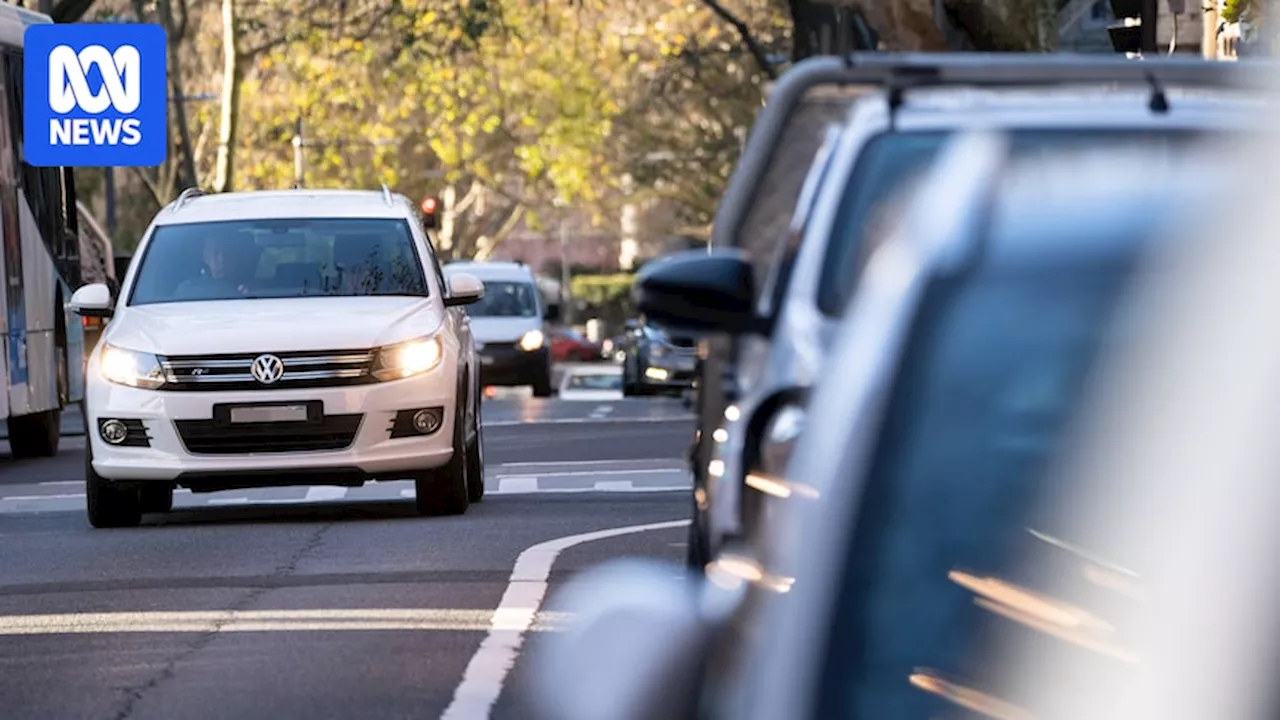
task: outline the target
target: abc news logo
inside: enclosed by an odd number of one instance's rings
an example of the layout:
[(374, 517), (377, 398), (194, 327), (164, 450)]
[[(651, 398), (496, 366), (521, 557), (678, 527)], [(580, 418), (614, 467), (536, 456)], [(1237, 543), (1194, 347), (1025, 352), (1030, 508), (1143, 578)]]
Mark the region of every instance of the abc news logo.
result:
[[(113, 53), (101, 45), (86, 46), (78, 52), (68, 45), (59, 45), (50, 52), (48, 57), (49, 73), (48, 103), (53, 113), (64, 116), (76, 112), (97, 116), (112, 108), (121, 115), (133, 114), (141, 105), (141, 57), (137, 48), (131, 45), (121, 45)], [(141, 122), (138, 118), (66, 117), (50, 118), (49, 136), (51, 145), (116, 145), (135, 146), (142, 141)], [(90, 89), (88, 71), (96, 67), (101, 77), (101, 86), (96, 93)]]
[(167, 40), (163, 28), (156, 24), (114, 23), (31, 24), (24, 32), (23, 106), (24, 160), (35, 167), (155, 167), (163, 163), (168, 153)]

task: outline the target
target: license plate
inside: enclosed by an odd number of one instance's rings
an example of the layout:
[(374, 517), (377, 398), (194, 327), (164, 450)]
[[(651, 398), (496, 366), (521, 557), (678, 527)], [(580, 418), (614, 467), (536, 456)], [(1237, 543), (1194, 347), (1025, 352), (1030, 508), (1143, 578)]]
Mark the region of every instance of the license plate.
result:
[(494, 362), (494, 358), (490, 356), (481, 356), (480, 361), (482, 365), (492, 365)]
[(234, 407), (230, 409), (230, 422), (235, 423), (293, 422), (305, 422), (308, 418), (308, 410), (307, 405), (298, 405), (265, 406), (253, 407)]

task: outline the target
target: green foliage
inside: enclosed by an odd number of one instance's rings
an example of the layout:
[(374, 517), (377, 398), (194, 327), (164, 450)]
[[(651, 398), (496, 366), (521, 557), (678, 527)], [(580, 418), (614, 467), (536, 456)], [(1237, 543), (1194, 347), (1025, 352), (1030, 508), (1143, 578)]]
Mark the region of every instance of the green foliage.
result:
[(633, 274), (613, 274), (611, 275), (580, 275), (573, 277), (571, 284), (571, 294), (574, 300), (583, 302), (590, 307), (592, 316), (601, 318), (608, 325), (620, 325), (625, 319), (636, 315), (630, 293), (635, 279)]
[(1224, 21), (1231, 23), (1240, 22), (1246, 14), (1257, 9), (1256, 0), (1226, 0), (1221, 17)]

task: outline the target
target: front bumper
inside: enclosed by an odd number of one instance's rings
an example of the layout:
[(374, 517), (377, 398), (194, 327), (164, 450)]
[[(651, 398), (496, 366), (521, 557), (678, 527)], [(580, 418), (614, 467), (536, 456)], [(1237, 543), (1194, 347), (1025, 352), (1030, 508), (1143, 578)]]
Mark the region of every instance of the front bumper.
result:
[(551, 361), (549, 348), (545, 346), (531, 352), (522, 350), (513, 343), (492, 343), (477, 348), (477, 358), (480, 364), (480, 381), (482, 386), (513, 386), (532, 385), (544, 382), (549, 382)]
[(696, 378), (696, 358), (677, 357), (667, 358), (650, 358), (649, 363), (641, 367), (639, 373), (639, 382), (646, 387), (659, 387), (674, 390), (691, 388)]
[[(379, 479), (442, 466), (451, 459), (456, 408), (457, 372), (455, 361), (448, 359), (438, 368), (419, 377), (366, 385), (304, 389), (177, 392), (136, 389), (111, 383), (91, 374), (86, 383), (86, 421), (95, 472), (105, 479), (127, 481), (167, 481), (189, 486), (222, 483), (232, 488), (299, 484), (298, 474), (333, 475), (344, 477), (343, 484), (356, 484), (365, 479)], [(231, 424), (225, 411), (215, 414), (215, 405), (319, 402), (324, 418), (307, 422)], [(392, 438), (398, 412), (441, 407), (439, 427), (429, 434)], [(101, 422), (117, 418), (131, 427), (144, 429), (146, 436), (115, 446), (103, 440)]]

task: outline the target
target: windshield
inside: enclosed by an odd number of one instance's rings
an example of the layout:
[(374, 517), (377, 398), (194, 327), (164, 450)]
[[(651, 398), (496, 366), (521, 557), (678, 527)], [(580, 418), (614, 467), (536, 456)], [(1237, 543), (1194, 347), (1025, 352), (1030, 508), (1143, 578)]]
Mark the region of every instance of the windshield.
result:
[(531, 283), (525, 282), (497, 281), (484, 281), (485, 294), (481, 299), (467, 308), (468, 315), (472, 317), (537, 317), (538, 311), (536, 296), (537, 290)]
[[(826, 252), (819, 279), (817, 302), (820, 309), (829, 316), (840, 316), (852, 295), (854, 283), (863, 255), (860, 248), (880, 207), (930, 163), (951, 135), (945, 132), (916, 132), (912, 133), (886, 133), (870, 140), (864, 148), (850, 177)], [(1184, 130), (1145, 130), (1098, 128), (1069, 130), (1024, 130), (1011, 133), (1014, 156), (1025, 157), (1033, 153), (1050, 153), (1078, 146), (1095, 147), (1106, 142), (1129, 149), (1139, 144), (1181, 147), (1200, 137), (1200, 133)]]
[(1008, 581), (1016, 574), (1015, 558), (1032, 544), (1030, 515), (1041, 491), (1047, 489), (1046, 474), (1077, 405), (1132, 266), (1133, 253), (1027, 270), (983, 270), (971, 277), (937, 283), (925, 296), (919, 321), (908, 341), (863, 494), (833, 629), (819, 717), (870, 720), (926, 720), (937, 717), (967, 717), (938, 690), (949, 682), (993, 694), (993, 662), (982, 654), (993, 633), (1029, 632), (965, 586), (963, 577)]
[(428, 295), (428, 288), (409, 227), (404, 220), (373, 218), (347, 219), (315, 219), (251, 220), (167, 225), (158, 227), (147, 245), (130, 298), (131, 305), (210, 300), (320, 296)]

